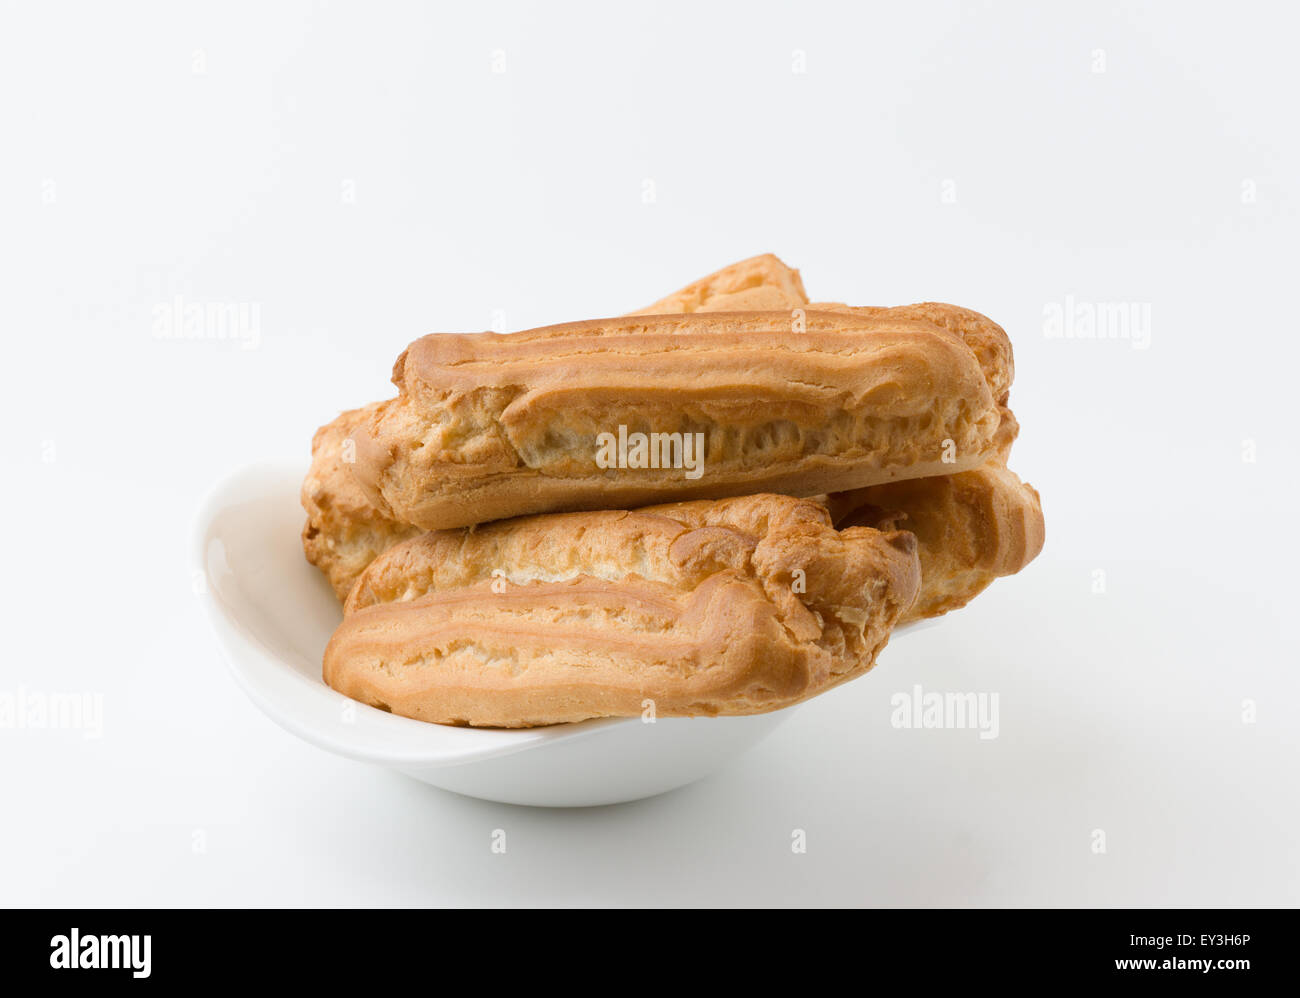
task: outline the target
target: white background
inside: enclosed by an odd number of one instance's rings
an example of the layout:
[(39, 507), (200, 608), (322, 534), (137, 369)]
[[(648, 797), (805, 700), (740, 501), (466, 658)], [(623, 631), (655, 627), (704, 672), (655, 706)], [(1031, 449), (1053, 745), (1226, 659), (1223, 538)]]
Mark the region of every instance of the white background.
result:
[[(168, 4), (6, 5), (0, 27), (0, 313), (6, 465), (1, 689), (102, 693), (104, 733), (1, 730), (0, 903), (41, 905), (438, 904), (1270, 905), (1300, 903), (1296, 637), (1295, 425), (1298, 154), (1294, 22), (1268, 6), (1175, 4), (655, 4)], [(812, 297), (882, 305), (941, 299), (985, 311), (1012, 334), (1018, 364), (1012, 402), (1024, 428), (1011, 465), (1043, 494), (1049, 541), (1039, 561), (934, 628), (896, 643), (871, 675), (811, 703), (758, 748), (718, 776), (653, 801), (587, 811), (540, 811), (468, 800), (322, 753), (277, 728), (244, 699), (221, 665), (191, 587), (188, 536), (198, 503), (215, 481), (248, 462), (307, 455), (311, 432), (341, 409), (385, 396), (394, 356), (420, 333), (485, 329), (500, 309), (508, 328), (625, 312), (726, 263), (766, 250), (801, 268)], [(1000, 693), (1001, 735), (892, 729), (888, 699), (912, 688)], [(1047, 339), (1043, 311), (1066, 300), (1150, 305), (1150, 343)], [(259, 343), (155, 338), (153, 307), (174, 300), (258, 305)], [(509, 831), (508, 854), (488, 849), (496, 827)], [(808, 853), (791, 853), (794, 828), (807, 831)]]

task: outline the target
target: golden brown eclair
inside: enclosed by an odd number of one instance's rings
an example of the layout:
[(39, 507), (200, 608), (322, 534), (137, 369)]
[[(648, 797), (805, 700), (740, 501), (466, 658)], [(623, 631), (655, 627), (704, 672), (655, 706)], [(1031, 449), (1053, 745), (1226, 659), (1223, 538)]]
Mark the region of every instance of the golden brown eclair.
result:
[(763, 254), (733, 264), (696, 281), (650, 306), (627, 314), (634, 315), (665, 314), (724, 311), (785, 310), (807, 304), (808, 300), (798, 271), (788, 267), (773, 254)]
[(836, 302), (809, 303), (799, 271), (788, 266), (773, 254), (762, 254), (725, 267), (630, 315), (663, 314), (719, 311), (786, 310), (803, 307), (816, 311), (835, 311), (861, 316), (887, 315), (902, 318), (919, 318), (944, 327), (959, 335), (975, 353), (988, 379), (996, 402), (1005, 405), (1014, 375), (1014, 365), (1010, 341), (1003, 329), (985, 316), (972, 310), (944, 303), (928, 302), (896, 307), (854, 306)]
[[(353, 480), (348, 467), (354, 456), (352, 432), (362, 414), (374, 411), (376, 404), (344, 413), (318, 430), (312, 444), (312, 464), (302, 490), (302, 503), (308, 514), (302, 537), (307, 560), (324, 572), (342, 602), (365, 567), (383, 551), (421, 531), (398, 521), (376, 507)], [(808, 303), (798, 273), (769, 253), (736, 263), (699, 280), (637, 314), (698, 311), (785, 309)]]
[(817, 303), (807, 306), (811, 310), (828, 310), (862, 317), (916, 319), (933, 323), (960, 336), (975, 355), (984, 372), (995, 401), (1005, 406), (1008, 400), (1010, 387), (1014, 379), (1014, 361), (1010, 339), (1001, 327), (980, 313), (958, 306), (942, 303), (927, 302), (895, 307), (851, 306), (840, 303)]
[[(635, 507), (673, 499), (716, 498), (768, 491), (808, 495), (975, 468), (993, 456), (1000, 415), (979, 362), (960, 336), (927, 320), (809, 311), (796, 313), (756, 312), (645, 316), (570, 323), (511, 334), (429, 335), (414, 342), (399, 358), (393, 373), (401, 394), (362, 418), (353, 436), (358, 448), (352, 474), (374, 505), (399, 520), (436, 530), (544, 511)], [(676, 467), (601, 466), (602, 438), (622, 433), (679, 434)], [(680, 459), (696, 440), (704, 445), (698, 467)]]
[[(1000, 574), (1010, 574), (1022, 566), (1016, 553), (1018, 543), (1015, 531), (983, 531), (979, 555), (966, 560), (1002, 568), (994, 573), (963, 568), (945, 556), (937, 539), (948, 535), (942, 510), (951, 516), (954, 543), (969, 551), (974, 541), (963, 537), (963, 525), (973, 522), (966, 509), (1001, 508), (1008, 520), (1024, 519), (1027, 535), (1042, 535), (1042, 513), (1033, 489), (1008, 487), (1003, 473), (987, 475), (963, 472), (959, 490), (950, 489), (944, 475), (925, 480), (929, 486), (895, 490), (889, 498), (890, 513), (907, 514), (907, 499), (917, 503), (930, 525), (922, 545), (922, 560), (927, 566), (922, 593), (909, 617), (930, 616), (964, 605)], [(352, 480), (343, 454), (358, 419), (378, 408), (374, 405), (345, 413), (319, 431), (313, 440), (313, 465), (303, 488), (303, 503), (309, 514), (303, 537), (308, 560), (323, 570), (342, 601), (368, 563), (388, 548), (420, 532), (378, 510)], [(788, 310), (809, 305), (798, 273), (769, 253), (736, 263), (699, 280), (635, 314), (717, 310), (729, 308)], [(1014, 370), (1009, 341), (1001, 328), (979, 314), (958, 307), (928, 303), (889, 309), (828, 303), (809, 306), (815, 310), (831, 309), (854, 314), (922, 314), (960, 335), (980, 361), (991, 390), (1005, 397)], [(995, 442), (1002, 465), (1018, 430), (1014, 416), (1003, 404)], [(841, 513), (855, 501), (851, 495), (833, 497), (834, 508)], [(964, 503), (944, 503), (943, 498), (964, 496)]]
[(837, 528), (868, 526), (883, 530), (908, 530), (918, 538), (922, 580), (921, 596), (902, 618), (904, 622), (938, 616), (965, 605), (998, 578), (1019, 572), (1041, 552), (1046, 534), (1039, 493), (996, 460), (980, 468), (951, 475), (886, 484), (829, 496), (828, 505)]
[(308, 515), (301, 537), (307, 560), (323, 571), (340, 600), (345, 600), (357, 577), (380, 554), (393, 545), (420, 533), (420, 529), (397, 521), (379, 511), (354, 481), (348, 469), (353, 453), (350, 439), (354, 428), (362, 417), (376, 409), (377, 403), (361, 409), (349, 410), (317, 431), (312, 440), (312, 463), (301, 489), (301, 502)]
[(348, 697), (409, 717), (446, 724), (520, 727), (644, 713), (650, 701), (657, 716), (754, 714), (789, 706), (866, 672), (917, 593), (921, 574), (912, 535), (858, 527), (836, 532), (824, 505), (774, 494), (724, 500), (682, 503), (636, 511), (555, 514), (502, 521), (471, 529), (433, 531), (389, 549), (363, 573), (347, 602), (346, 615), (324, 654), (324, 680)]

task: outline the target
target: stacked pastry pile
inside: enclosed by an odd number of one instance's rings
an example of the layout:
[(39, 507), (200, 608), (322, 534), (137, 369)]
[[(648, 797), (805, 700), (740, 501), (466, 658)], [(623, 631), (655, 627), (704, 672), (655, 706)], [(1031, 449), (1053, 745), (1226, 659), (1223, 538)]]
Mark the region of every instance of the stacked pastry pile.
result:
[(406, 716), (444, 724), (521, 727), (607, 716), (756, 714), (802, 701), (869, 670), (895, 626), (960, 608), (997, 578), (1023, 568), (1043, 546), (1039, 496), (1005, 466), (1018, 427), (1007, 405), (1013, 370), (1011, 346), (1002, 329), (979, 313), (941, 303), (885, 308), (809, 302), (798, 273), (768, 254), (725, 268), (636, 313), (509, 334), (435, 334), (411, 343), (393, 367), (398, 397), (345, 413), (318, 431), (303, 494), (306, 555), (332, 583), (346, 614), (325, 652), (324, 679), (353, 699)]

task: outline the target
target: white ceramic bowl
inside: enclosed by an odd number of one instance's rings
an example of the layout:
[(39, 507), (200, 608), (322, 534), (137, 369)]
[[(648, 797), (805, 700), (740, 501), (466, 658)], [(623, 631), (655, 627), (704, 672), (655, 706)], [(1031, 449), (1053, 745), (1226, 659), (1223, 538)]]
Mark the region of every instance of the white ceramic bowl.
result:
[(244, 692), (274, 721), (305, 740), (340, 755), (392, 768), (428, 783), (469, 796), (508, 803), (543, 806), (587, 806), (623, 802), (659, 794), (702, 778), (749, 748), (790, 716), (791, 709), (742, 718), (605, 719), (517, 731), (440, 726), (393, 715), (347, 699), (321, 680), (321, 655), (342, 614), (324, 576), (305, 561), (299, 538), (304, 516), (297, 497), (305, 468), (290, 464), (252, 467), (237, 473), (216, 487), (200, 511), (195, 532), (196, 580), (223, 655)]

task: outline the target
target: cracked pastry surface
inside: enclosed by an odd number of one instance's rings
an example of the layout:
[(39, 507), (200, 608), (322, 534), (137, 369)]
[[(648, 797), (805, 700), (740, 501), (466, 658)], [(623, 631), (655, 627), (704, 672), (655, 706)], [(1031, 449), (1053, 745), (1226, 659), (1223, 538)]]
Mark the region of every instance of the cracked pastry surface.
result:
[(520, 728), (597, 717), (641, 715), (650, 700), (657, 716), (751, 714), (791, 705), (866, 672), (918, 592), (920, 572), (915, 539), (908, 533), (857, 527), (837, 532), (824, 505), (775, 494), (722, 500), (685, 502), (629, 512), (609, 511), (524, 517), (474, 528), (430, 532), (391, 548), (363, 573), (347, 602), (346, 615), (325, 652), (324, 677), (331, 687), (359, 701), (427, 722)]
[(833, 495), (826, 500), (837, 528), (867, 526), (885, 530), (906, 530), (917, 536), (922, 576), (921, 594), (901, 622), (939, 616), (966, 605), (998, 578), (1018, 573), (1040, 553), (1046, 536), (1039, 493), (996, 460), (980, 468), (950, 475), (888, 484)]
[(652, 305), (628, 314), (638, 315), (728, 311), (780, 310), (807, 304), (808, 300), (798, 271), (789, 267), (772, 254), (764, 254), (738, 262), (695, 281)]
[[(914, 480), (908, 488), (875, 487), (876, 497), (893, 517), (905, 517), (910, 505), (917, 510), (915, 524), (925, 523), (921, 551), (925, 571), (921, 595), (908, 617), (933, 616), (964, 605), (997, 577), (1020, 570), (1042, 547), (1043, 521), (1037, 494), (1028, 485), (1013, 486), (1005, 469), (1007, 454), (1019, 428), (1005, 403), (1014, 368), (1009, 341), (1000, 326), (978, 313), (955, 306), (927, 303), (896, 308), (820, 303), (808, 307), (857, 314), (919, 315), (958, 334), (975, 354), (994, 395), (1000, 402), (1000, 421), (995, 440), (1003, 471), (984, 474), (982, 469), (960, 473), (961, 481), (950, 483), (946, 475)], [(309, 561), (325, 572), (342, 602), (358, 576), (377, 555), (422, 531), (381, 513), (355, 483), (339, 454), (359, 419), (377, 410), (378, 404), (347, 412), (319, 430), (313, 442), (313, 464), (303, 488), (303, 504), (309, 515), (302, 539)], [(728, 308), (788, 310), (809, 305), (799, 274), (770, 253), (734, 264), (697, 281), (635, 314), (724, 310)], [(982, 530), (975, 536), (971, 525), (981, 522), (979, 510), (1001, 510), (1001, 523), (1022, 523), (1023, 529)], [(852, 494), (831, 496), (832, 506), (842, 518), (855, 500)], [(966, 555), (960, 558), (945, 554), (944, 537)]]
[(817, 303), (809, 305), (809, 309), (833, 311), (861, 317), (910, 319), (926, 321), (946, 329), (961, 337), (977, 358), (996, 403), (1006, 406), (1014, 376), (1014, 360), (1010, 340), (1002, 327), (980, 313), (958, 306), (933, 301), (895, 307), (851, 306), (840, 303)]
[[(628, 508), (676, 498), (721, 497), (767, 491), (808, 495), (978, 467), (992, 455), (1000, 416), (985, 374), (961, 336), (928, 320), (807, 310), (801, 331), (794, 331), (784, 312), (753, 312), (642, 316), (564, 324), (511, 334), (430, 335), (417, 340), (398, 358), (393, 379), (401, 394), (364, 415), (355, 433), (357, 460), (350, 470), (369, 499), (387, 515), (431, 530), (556, 509)], [(598, 435), (624, 426), (629, 433), (703, 433), (704, 473), (693, 481), (679, 468), (601, 468), (596, 463)]]
[(301, 538), (307, 560), (325, 574), (340, 601), (345, 600), (357, 577), (376, 557), (395, 544), (419, 534), (420, 528), (400, 523), (378, 510), (354, 481), (347, 467), (351, 454), (350, 437), (360, 419), (377, 407), (372, 405), (347, 411), (316, 431), (312, 443), (312, 463), (301, 488), (301, 502), (308, 515)]
[[(306, 559), (325, 574), (341, 602), (345, 600), (358, 576), (374, 558), (393, 545), (419, 533), (419, 529), (399, 522), (375, 506), (354, 481), (342, 454), (360, 417), (376, 410), (378, 403), (345, 412), (318, 430), (312, 444), (312, 463), (302, 490), (302, 503), (308, 515), (302, 537)], [(639, 313), (734, 310), (783, 309), (808, 302), (797, 272), (768, 253), (734, 264), (697, 281)]]

